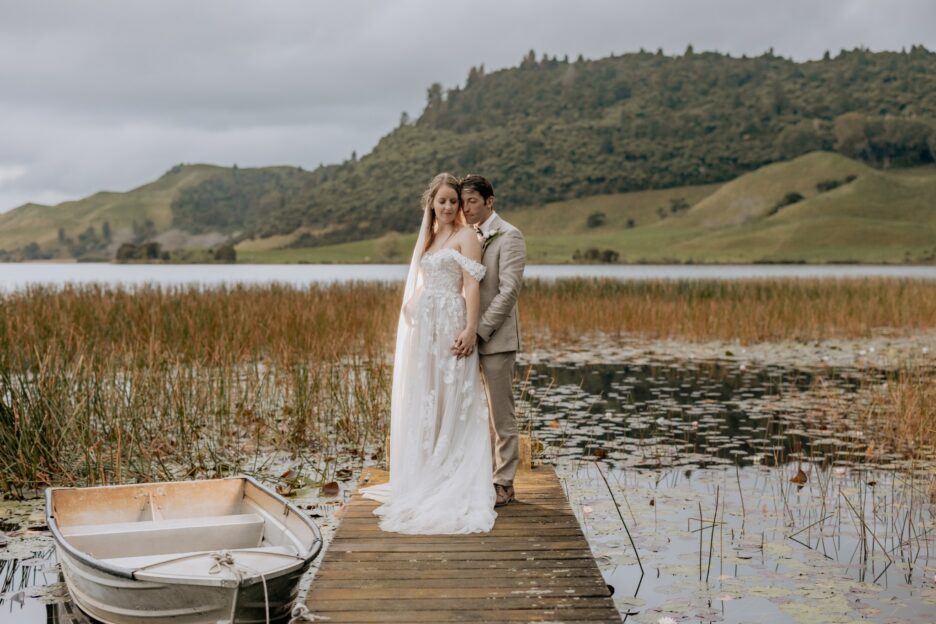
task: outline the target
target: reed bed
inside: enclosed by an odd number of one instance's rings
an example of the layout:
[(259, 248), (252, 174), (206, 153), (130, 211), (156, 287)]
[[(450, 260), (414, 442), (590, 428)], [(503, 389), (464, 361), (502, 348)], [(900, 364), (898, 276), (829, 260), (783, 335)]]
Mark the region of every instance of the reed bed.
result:
[(612, 336), (636, 335), (647, 338), (669, 338), (689, 341), (732, 340), (749, 343), (783, 340), (814, 340), (869, 337), (877, 331), (911, 334), (936, 328), (936, 281), (870, 278), (866, 279), (793, 279), (718, 281), (636, 281), (572, 279), (553, 282), (531, 281), (526, 284), (522, 296), (522, 323), (526, 335), (536, 340), (564, 343), (588, 331), (599, 331)]
[(34, 367), (44, 353), (53, 352), (66, 359), (114, 361), (133, 366), (156, 364), (166, 361), (212, 366), (243, 362), (272, 361), (280, 364), (339, 358), (348, 354), (384, 353), (394, 331), (399, 303), (399, 289), (391, 285), (351, 283), (344, 285), (322, 286), (301, 290), (279, 285), (265, 287), (173, 288), (144, 287), (132, 290), (99, 286), (55, 288), (34, 288), (0, 297), (0, 368), (14, 370), (24, 365)]
[[(869, 458), (889, 451), (894, 451), (904, 456), (932, 459), (936, 453), (936, 374), (932, 367), (921, 365), (909, 365), (889, 374), (886, 382), (870, 389), (870, 401), (861, 421), (862, 428), (869, 439)], [(936, 489), (934, 489), (934, 502), (936, 502)]]
[(338, 452), (360, 452), (382, 440), (389, 395), (390, 363), (387, 355), (398, 307), (396, 287), (353, 284), (296, 290), (287, 287), (192, 289), (36, 288), (0, 297), (0, 490), (17, 494), (48, 484), (89, 484), (175, 478), (180, 475), (211, 476), (242, 470), (266, 448), (284, 449), (311, 460), (320, 480), (330, 479)]
[[(292, 451), (323, 481), (331, 478), (338, 453), (362, 455), (383, 445), (391, 375), (390, 356), (401, 295), (399, 285), (354, 283), (298, 289), (285, 286), (202, 288), (115, 288), (103, 286), (28, 289), (0, 296), (0, 492), (22, 494), (47, 484), (89, 484), (218, 475), (241, 470), (265, 448)], [(745, 342), (867, 336), (879, 330), (913, 333), (936, 326), (936, 283), (901, 280), (690, 282), (623, 282), (608, 280), (528, 281), (520, 297), (525, 349), (565, 344), (591, 332), (689, 340), (737, 339)]]

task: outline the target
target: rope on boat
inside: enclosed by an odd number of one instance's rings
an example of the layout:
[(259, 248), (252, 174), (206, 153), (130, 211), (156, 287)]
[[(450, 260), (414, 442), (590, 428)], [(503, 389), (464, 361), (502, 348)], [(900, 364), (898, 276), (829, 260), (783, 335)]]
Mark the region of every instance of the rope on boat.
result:
[[(202, 557), (207, 554), (214, 562), (209, 570), (209, 574), (216, 575), (224, 568), (229, 568), (237, 579), (239, 591), (244, 572), (254, 573), (260, 576), (263, 585), (265, 606), (266, 624), (270, 624), (268, 588), (264, 574), (249, 567), (237, 564), (231, 552), (226, 550), (207, 553), (203, 552), (191, 553), (137, 568), (136, 571), (143, 571), (170, 563)], [(299, 612), (299, 608), (306, 609), (303, 605), (298, 605), (292, 612), (292, 618), (289, 624), (296, 622), (313, 621), (317, 619), (331, 619), (326, 617), (314, 615), (305, 610), (305, 613)], [(302, 560), (295, 555), (279, 553), (264, 553), (263, 554)], [(241, 552), (257, 552), (250, 549), (241, 549)]]
[(258, 574), (261, 580), (264, 592), (264, 600), (266, 624), (271, 624), (270, 615), (268, 591), (266, 580), (264, 574), (236, 562), (232, 553), (226, 550), (208, 553), (214, 562), (207, 572), (212, 575), (218, 574), (225, 568), (230, 570), (237, 580), (238, 584), (238, 591), (242, 580), (244, 572)]
[(312, 614), (304, 604), (296, 604), (291, 613), (291, 618), (287, 624), (301, 624), (304, 622), (313, 622), (323, 620), (330, 620), (330, 617)]

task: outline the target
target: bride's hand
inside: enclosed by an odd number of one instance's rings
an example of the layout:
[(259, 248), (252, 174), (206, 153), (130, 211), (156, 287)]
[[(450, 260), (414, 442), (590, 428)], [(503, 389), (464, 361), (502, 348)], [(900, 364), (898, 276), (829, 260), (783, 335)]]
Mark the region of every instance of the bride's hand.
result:
[(473, 352), (476, 345), (477, 338), (477, 334), (469, 328), (465, 328), (457, 337), (453, 346), (453, 352), (458, 357), (467, 357)]

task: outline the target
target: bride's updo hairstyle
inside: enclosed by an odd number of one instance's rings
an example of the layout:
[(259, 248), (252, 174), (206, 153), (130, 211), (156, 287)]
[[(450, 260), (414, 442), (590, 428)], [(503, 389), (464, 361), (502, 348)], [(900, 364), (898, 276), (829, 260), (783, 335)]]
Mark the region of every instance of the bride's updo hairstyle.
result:
[[(434, 177), (422, 196), (422, 205), (424, 211), (428, 211), (429, 219), (428, 229), (425, 245), (423, 249), (424, 252), (429, 249), (434, 241), (435, 236), (436, 222), (435, 213), (432, 207), (435, 197), (438, 192), (444, 185), (454, 189), (459, 199), (459, 205), (461, 205), (461, 183), (459, 179), (452, 174), (443, 172)], [(456, 223), (462, 224), (466, 223), (463, 215), (460, 211), (456, 217)]]

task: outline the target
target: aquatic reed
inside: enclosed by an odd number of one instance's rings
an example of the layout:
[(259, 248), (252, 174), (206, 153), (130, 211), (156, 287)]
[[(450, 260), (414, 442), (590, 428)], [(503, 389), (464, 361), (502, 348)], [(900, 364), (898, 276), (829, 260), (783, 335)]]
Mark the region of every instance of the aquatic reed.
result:
[(911, 363), (888, 374), (884, 383), (873, 385), (865, 390), (870, 396), (867, 408), (862, 412), (861, 425), (866, 437), (870, 440), (867, 455), (871, 458), (889, 451), (895, 451), (907, 456), (932, 458), (936, 453), (936, 370), (930, 365)]
[[(284, 285), (201, 288), (39, 287), (0, 295), (0, 491), (18, 493), (50, 483), (96, 483), (223, 474), (239, 470), (264, 447), (314, 455), (323, 480), (332, 468), (326, 460), (341, 452), (361, 455), (369, 448), (379, 450), (386, 432), (392, 347), (401, 289), (397, 284), (352, 283), (295, 289)], [(792, 280), (729, 282), (622, 282), (610, 280), (527, 281), (520, 299), (525, 349), (573, 342), (588, 333), (690, 340), (737, 339), (745, 342), (869, 335), (874, 331), (915, 332), (936, 326), (936, 284), (916, 280)], [(932, 415), (932, 395), (905, 392), (900, 405), (915, 406), (925, 399)], [(931, 415), (915, 434), (933, 430)]]
[(869, 337), (878, 331), (908, 334), (936, 328), (936, 281), (869, 278), (865, 279), (767, 279), (727, 281), (624, 281), (604, 279), (571, 279), (552, 282), (531, 280), (526, 283), (521, 298), (522, 325), (525, 337), (532, 342), (566, 343), (588, 332), (598, 331), (613, 337), (667, 338), (691, 341), (732, 340), (748, 343), (783, 340), (814, 340)]

